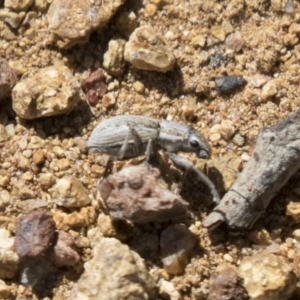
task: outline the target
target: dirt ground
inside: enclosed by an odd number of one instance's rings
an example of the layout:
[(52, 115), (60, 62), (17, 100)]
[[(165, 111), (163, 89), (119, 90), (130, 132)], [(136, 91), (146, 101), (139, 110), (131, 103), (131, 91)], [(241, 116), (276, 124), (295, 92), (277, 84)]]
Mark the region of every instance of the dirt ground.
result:
[[(102, 156), (89, 155), (84, 144), (97, 124), (102, 120), (121, 114), (145, 115), (158, 119), (166, 119), (188, 124), (199, 130), (207, 139), (212, 147), (212, 160), (208, 162), (200, 160), (193, 154), (186, 154), (197, 166), (207, 170), (222, 196), (234, 181), (251, 155), (261, 128), (273, 125), (299, 108), (300, 6), (299, 1), (293, 1), (293, 13), (286, 13), (284, 0), (226, 0), (222, 1), (148, 0), (143, 1), (129, 0), (118, 11), (105, 28), (93, 33), (87, 43), (63, 49), (47, 42), (48, 33), (46, 11), (36, 13), (34, 26), (35, 32), (34, 39), (25, 24), (7, 34), (2, 26), (0, 46), (1, 57), (7, 60), (16, 71), (19, 79), (25, 74), (53, 64), (60, 59), (74, 72), (76, 78), (82, 83), (92, 71), (102, 67), (103, 55), (110, 40), (120, 34), (115, 23), (122, 11), (134, 12), (137, 17), (137, 26), (150, 25), (165, 37), (176, 58), (174, 69), (165, 73), (139, 70), (127, 63), (121, 76), (106, 75), (108, 90), (116, 93), (116, 104), (106, 108), (100, 99), (96, 106), (91, 107), (83, 100), (71, 113), (28, 121), (18, 118), (12, 108), (11, 98), (1, 104), (0, 123), (5, 125), (12, 124), (16, 134), (6, 142), (1, 143), (0, 168), (10, 172), (10, 182), (4, 187), (14, 200), (0, 210), (0, 226), (14, 235), (16, 217), (24, 213), (28, 207), (21, 198), (16, 182), (34, 191), (36, 198), (46, 200), (48, 204), (47, 209), (54, 217), (58, 228), (72, 232), (84, 241), (90, 228), (97, 226), (97, 217), (101, 211), (96, 201), (95, 190), (97, 182), (104, 172), (105, 160)], [(159, 256), (158, 235), (168, 224), (157, 224), (135, 225), (134, 236), (125, 242), (145, 259), (149, 272), (156, 278), (165, 278), (171, 282), (184, 300), (208, 299), (209, 279), (217, 266), (225, 262), (238, 266), (242, 258), (275, 242), (279, 245), (280, 251), (292, 264), (297, 254), (293, 242), (295, 230), (300, 229), (300, 224), (286, 215), (286, 207), (291, 198), (299, 201), (297, 177), (293, 178), (272, 201), (265, 214), (250, 232), (246, 231), (233, 235), (224, 227), (211, 234), (202, 226), (202, 222), (212, 209), (214, 205), (207, 189), (199, 185), (192, 176), (188, 176), (183, 184), (181, 196), (191, 204), (191, 213), (186, 224), (197, 237), (197, 245), (192, 252), (190, 262), (182, 275), (174, 276), (163, 271)], [(64, 209), (52, 202), (49, 192), (40, 188), (39, 177), (43, 173), (51, 173), (57, 178), (72, 174), (79, 179), (94, 200), (84, 213), (79, 209)], [(10, 299), (66, 299), (82, 272), (82, 266), (77, 268), (63, 268), (53, 283), (46, 282), (40, 290), (33, 292), (19, 284), (19, 278), (4, 280), (11, 290)], [(25, 135), (26, 143), (36, 137), (42, 139), (46, 160), (42, 167), (37, 170), (20, 166), (19, 158), (13, 155), (24, 139)], [(246, 84), (228, 91), (221, 91), (216, 88), (215, 78), (230, 75), (243, 76)], [(89, 215), (91, 221), (79, 226), (65, 223), (60, 216), (75, 211)], [(83, 262), (91, 259), (91, 247), (81, 246), (80, 255)], [(228, 168), (228, 176), (220, 180), (213, 174), (213, 166), (222, 170)], [(53, 151), (54, 146), (60, 146), (68, 155), (57, 156)], [(237, 32), (241, 34), (234, 42), (225, 40), (229, 35)], [(112, 171), (118, 171), (125, 162), (115, 162)], [(296, 291), (290, 300), (300, 298)], [(228, 135), (221, 135), (222, 130), (232, 132)], [(180, 181), (178, 173), (175, 178)]]

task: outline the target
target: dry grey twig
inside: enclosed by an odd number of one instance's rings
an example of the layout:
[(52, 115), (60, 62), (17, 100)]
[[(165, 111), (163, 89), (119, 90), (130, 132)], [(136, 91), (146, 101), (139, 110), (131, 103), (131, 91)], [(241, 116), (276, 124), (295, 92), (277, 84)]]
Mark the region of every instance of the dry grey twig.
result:
[(271, 200), (288, 180), (300, 167), (300, 110), (294, 113), (290, 113), (287, 117), (271, 127), (263, 129), (258, 139), (253, 155), (240, 175), (237, 180), (215, 208), (203, 223), (205, 227), (213, 228), (224, 221), (231, 229), (240, 228), (250, 228), (265, 210)]

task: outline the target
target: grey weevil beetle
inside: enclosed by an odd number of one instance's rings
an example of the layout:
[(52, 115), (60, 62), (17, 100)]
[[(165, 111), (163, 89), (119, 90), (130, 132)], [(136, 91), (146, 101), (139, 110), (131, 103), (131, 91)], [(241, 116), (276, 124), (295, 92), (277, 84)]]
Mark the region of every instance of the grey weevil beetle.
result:
[(211, 153), (211, 148), (203, 135), (193, 128), (187, 125), (164, 120), (160, 122), (156, 119), (144, 116), (132, 115), (119, 115), (108, 119), (100, 123), (93, 131), (89, 139), (87, 144), (90, 153), (96, 152), (110, 155), (114, 159), (119, 160), (136, 157), (140, 155), (145, 154), (148, 161), (151, 153), (157, 149), (162, 149), (170, 153), (176, 153), (180, 151), (196, 153), (199, 158), (209, 158)]

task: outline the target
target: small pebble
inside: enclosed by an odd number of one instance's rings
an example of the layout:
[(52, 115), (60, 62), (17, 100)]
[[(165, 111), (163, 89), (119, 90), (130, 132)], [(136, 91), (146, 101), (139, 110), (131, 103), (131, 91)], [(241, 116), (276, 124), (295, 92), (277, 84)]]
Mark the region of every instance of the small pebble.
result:
[(158, 299), (155, 294), (155, 281), (149, 273), (143, 261), (136, 252), (130, 250), (128, 246), (113, 238), (108, 238), (102, 237), (99, 242), (94, 245), (92, 249), (92, 259), (88, 260), (84, 265), (84, 271), (82, 276), (78, 280), (77, 284), (73, 290), (74, 299), (100, 299), (122, 300), (137, 299)]
[(96, 106), (98, 102), (98, 100), (102, 98), (103, 96), (107, 91), (106, 79), (104, 75), (104, 71), (101, 69), (97, 69), (96, 71), (92, 72), (88, 78), (83, 82), (82, 87), (83, 91), (87, 94), (86, 95), (88, 103), (92, 106)]
[(1, 103), (1, 99), (5, 99), (7, 97), (11, 95), (12, 88), (14, 87), (17, 82), (18, 79), (16, 74), (14, 70), (10, 67), (7, 61), (1, 58), (0, 61), (0, 71), (1, 75), (0, 80), (0, 101)]
[(234, 50), (235, 52), (239, 52), (243, 48), (244, 42), (244, 41), (240, 32), (234, 32), (226, 37), (225, 43), (228, 48)]
[(217, 141), (221, 140), (221, 135), (218, 133), (214, 133), (210, 135), (210, 140), (212, 143), (219, 142)]
[(140, 94), (142, 94), (144, 92), (145, 88), (144, 84), (140, 81), (136, 81), (133, 83), (133, 87), (136, 92)]
[(1, 191), (0, 192), (0, 208), (4, 210), (7, 206), (11, 203), (12, 199), (9, 192), (7, 190), (3, 190)]
[(0, 185), (1, 187), (5, 187), (9, 184), (11, 175), (10, 174), (10, 173), (5, 170), (1, 169), (0, 170)]
[(248, 161), (249, 161), (251, 157), (250, 156), (248, 153), (244, 152), (243, 152), (241, 156), (241, 158), (242, 160), (247, 162)]
[(5, 229), (1, 228), (0, 229), (0, 243), (1, 247), (0, 256), (0, 278), (3, 279), (10, 279), (14, 277), (18, 274), (19, 268), (19, 258), (16, 252), (17, 252), (14, 248), (14, 242), (15, 238), (11, 237), (9, 231)]
[(31, 164), (30, 159), (29, 159), (23, 155), (19, 155), (18, 158), (18, 167), (24, 171), (28, 170), (29, 168), (30, 170)]
[(221, 124), (215, 124), (210, 130), (211, 135), (210, 138), (211, 141), (216, 141), (217, 137), (217, 134), (221, 136), (221, 138), (222, 138), (227, 141), (228, 140), (231, 138), (235, 131), (232, 121), (228, 120), (222, 120)]
[(47, 174), (41, 174), (38, 180), (38, 181), (40, 185), (43, 190), (46, 190), (52, 186), (53, 186), (56, 180), (55, 176), (54, 175), (50, 173), (45, 173)]
[(256, 74), (252, 76), (251, 76), (249, 80), (250, 84), (254, 86), (255, 87), (261, 87), (265, 84), (270, 80), (270, 77), (262, 74)]
[[(235, 267), (229, 264), (224, 263), (219, 265), (218, 265), (214, 273), (211, 274), (209, 281), (209, 295), (207, 299), (208, 300), (230, 299), (233, 300), (245, 300), (249, 299), (247, 293), (240, 283), (240, 280), (238, 276), (237, 271)], [(225, 257), (226, 253), (224, 256)]]
[(125, 166), (121, 171), (110, 175), (100, 182), (98, 189), (106, 205), (111, 217), (115, 219), (126, 219), (136, 223), (159, 222), (170, 220), (174, 220), (185, 217), (187, 213), (188, 203), (182, 199), (180, 195), (176, 195), (159, 183), (158, 179), (159, 175), (159, 171), (155, 168), (149, 169), (143, 164), (135, 166)]
[(264, 103), (265, 102), (270, 98), (276, 95), (277, 93), (277, 86), (275, 81), (273, 80), (269, 80), (263, 87), (261, 93), (261, 99)]
[(285, 300), (289, 299), (296, 287), (297, 279), (291, 264), (285, 257), (278, 255), (267, 253), (258, 253), (258, 254), (243, 258), (240, 264), (238, 272), (239, 277), (243, 279), (243, 285), (247, 291), (250, 298), (252, 299)]
[(56, 157), (60, 158), (64, 158), (65, 156), (65, 152), (63, 148), (59, 146), (54, 146), (52, 150), (52, 154), (53, 152), (56, 156)]
[(293, 235), (298, 242), (300, 242), (300, 229), (297, 229), (293, 231)]
[(11, 285), (6, 284), (5, 281), (1, 280), (0, 281), (0, 299), (10, 299), (12, 298), (12, 294), (13, 292), (11, 286)]
[(234, 260), (232, 256), (227, 253), (223, 255), (224, 260), (230, 263), (233, 263)]
[(288, 198), (289, 202), (286, 209), (286, 215), (291, 216), (294, 221), (294, 222), (299, 223), (300, 221), (300, 202), (298, 202), (296, 198), (294, 202), (293, 199), (289, 199)]
[(68, 266), (73, 266), (80, 261), (80, 257), (76, 250), (75, 241), (72, 235), (66, 232), (62, 231), (58, 231), (58, 234), (57, 241), (53, 249), (52, 256), (51, 256), (53, 261), (55, 265), (59, 267)]
[(293, 1), (295, 0), (287, 0), (284, 8), (285, 13), (292, 14), (294, 11), (294, 6)]
[[(223, 53), (217, 52), (215, 54), (210, 57), (210, 61), (209, 64), (212, 68), (216, 68), (220, 66), (225, 66), (229, 63), (229, 59), (230, 58), (226, 57)], [(201, 55), (202, 52), (206, 52), (207, 51), (203, 51), (199, 54)], [(208, 56), (208, 53), (204, 54), (206, 55), (207, 54)]]
[(258, 245), (271, 245), (272, 241), (269, 233), (266, 229), (262, 228), (263, 229), (255, 230), (255, 229), (251, 231), (249, 235), (249, 239), (254, 243)]
[(231, 138), (235, 131), (235, 129), (233, 125), (232, 121), (228, 120), (222, 120), (221, 125), (222, 130), (221, 131), (221, 135), (224, 140), (227, 141)]
[(221, 26), (216, 25), (211, 27), (211, 32), (214, 37), (223, 42), (225, 40), (225, 36), (226, 34), (224, 30)]
[(245, 145), (245, 137), (238, 133), (237, 135), (236, 133), (232, 139), (232, 142), (236, 145), (240, 147), (241, 147)]
[(149, 16), (154, 16), (157, 10), (157, 7), (153, 4), (150, 3), (145, 6), (147, 7), (145, 7), (147, 12)]
[(4, 142), (8, 140), (9, 136), (4, 125), (0, 124), (0, 142)]
[(239, 88), (245, 84), (246, 82), (242, 76), (238, 76), (232, 75), (231, 76), (217, 77), (215, 79), (216, 88), (217, 90), (225, 92), (233, 90)]
[(20, 1), (10, 0), (6, 0), (5, 3), (5, 7), (10, 9), (14, 11), (25, 11), (31, 6), (34, 1), (35, 0), (26, 0)]
[(103, 108), (104, 106), (107, 110), (108, 109), (114, 106), (116, 102), (116, 101), (115, 97), (113, 93), (109, 93), (105, 94), (102, 98), (102, 102)]
[(43, 150), (42, 149), (38, 149), (33, 155), (33, 162), (37, 165), (39, 165), (43, 164), (46, 158)]
[(161, 278), (158, 283), (157, 285), (159, 288), (159, 293), (162, 297), (162, 299), (178, 300), (182, 300), (181, 294), (177, 291), (173, 283), (162, 278)]
[[(99, 30), (105, 26), (116, 12), (121, 5), (126, 1), (122, 0), (117, 0), (105, 2), (85, 1), (76, 1), (70, 0), (66, 1), (55, 0), (46, 2), (51, 3), (46, 15), (47, 22), (48, 26), (47, 29), (53, 36), (52, 41), (62, 48), (69, 48), (79, 43), (87, 42), (92, 31)], [(22, 3), (26, 1), (9, 0)], [(91, 56), (87, 52), (87, 56)]]
[(7, 134), (12, 137), (13, 136), (15, 135), (15, 128), (13, 124), (8, 124), (6, 127)]
[(17, 253), (22, 260), (35, 259), (45, 254), (45, 253), (54, 242), (55, 224), (51, 216), (46, 213), (43, 209), (38, 209), (33, 211), (27, 215), (22, 215), (17, 218), (16, 223), (15, 249)]
[(91, 199), (88, 194), (86, 190), (80, 181), (76, 178), (72, 176), (66, 176), (59, 180), (51, 189), (51, 194), (55, 202), (59, 205), (66, 207), (81, 207), (87, 205), (91, 203)]
[(103, 62), (103, 66), (107, 71), (108, 73), (116, 76), (120, 76), (124, 73), (125, 69), (124, 50), (126, 41), (123, 39), (112, 39), (111, 41), (110, 39), (108, 46), (108, 50), (104, 53)]
[(160, 244), (162, 255), (162, 260), (165, 270), (172, 274), (182, 274), (189, 260), (189, 255), (191, 251), (195, 245), (196, 241), (195, 237), (191, 231), (184, 225), (178, 224), (173, 224), (163, 231), (160, 238)]
[[(27, 119), (33, 119), (67, 113), (73, 109), (81, 99), (80, 94), (80, 85), (70, 69), (61, 63), (51, 66), (37, 69), (37, 71), (29, 74), (26, 78), (22, 78), (14, 87), (12, 91), (12, 99), (13, 109), (20, 118)], [(48, 83), (51, 82), (51, 87)]]
[(162, 34), (161, 34), (156, 30), (152, 27), (148, 26), (143, 26), (136, 29), (131, 35), (129, 40), (125, 46), (125, 51), (124, 55), (125, 59), (138, 69), (147, 70), (151, 70), (160, 72), (164, 73), (173, 69), (175, 62), (175, 57), (171, 49)]

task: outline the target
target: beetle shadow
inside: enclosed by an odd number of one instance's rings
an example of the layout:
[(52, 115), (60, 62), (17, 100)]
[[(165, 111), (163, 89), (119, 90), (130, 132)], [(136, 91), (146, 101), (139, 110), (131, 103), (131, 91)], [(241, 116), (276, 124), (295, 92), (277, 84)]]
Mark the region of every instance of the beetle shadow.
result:
[(140, 70), (133, 68), (131, 70), (132, 76), (137, 80), (141, 81), (144, 85), (149, 91), (156, 90), (161, 93), (168, 95), (171, 99), (174, 98), (179, 97), (182, 93), (184, 85), (183, 74), (179, 66), (180, 65), (175, 64), (173, 69), (165, 73), (153, 71), (149, 72), (149, 71)]
[(150, 156), (149, 164), (153, 167), (158, 169), (163, 180), (170, 188), (174, 182), (178, 182), (180, 178), (180, 171), (177, 169), (171, 164), (163, 158), (163, 156), (157, 151)]
[(89, 106), (85, 101), (81, 101), (77, 107), (68, 114), (63, 114), (55, 116), (52, 116), (30, 120), (26, 120), (22, 119), (21, 122), (22, 126), (29, 130), (34, 129), (36, 133), (40, 138), (45, 139), (48, 137), (55, 135), (58, 139), (62, 140), (66, 138), (81, 136), (86, 126), (90, 121), (93, 116), (92, 112)]
[[(186, 201), (190, 203), (192, 211), (196, 213), (201, 212), (206, 212), (206, 213), (210, 211), (213, 204), (213, 197), (210, 189), (197, 175), (193, 170), (188, 170), (184, 176), (184, 180), (181, 184), (182, 186), (180, 194)], [(213, 167), (209, 169), (207, 177), (212, 181), (216, 188), (221, 198), (223, 195), (225, 190), (223, 177), (222, 176), (218, 169)]]

